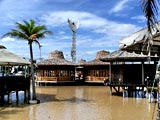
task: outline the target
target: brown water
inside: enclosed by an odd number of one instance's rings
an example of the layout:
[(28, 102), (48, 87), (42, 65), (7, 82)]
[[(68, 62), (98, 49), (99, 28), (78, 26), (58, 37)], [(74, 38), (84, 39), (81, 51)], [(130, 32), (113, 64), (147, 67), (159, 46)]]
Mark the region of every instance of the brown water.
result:
[[(37, 90), (37, 97), (41, 100), (41, 104), (24, 105), (22, 100), (20, 102), (17, 106), (15, 103), (15, 97), (11, 98), (13, 102), (12, 105), (6, 105), (2, 107), (0, 107), (0, 120), (156, 120), (156, 110), (153, 108), (157, 109), (157, 104), (148, 102), (148, 99), (142, 98), (124, 98), (120, 96), (110, 96), (109, 91), (109, 87), (103, 86), (38, 86), (36, 92)], [(20, 99), (24, 99), (23, 98), (23, 92), (19, 93), (21, 94)], [(154, 112), (154, 116), (153, 118), (153, 114)]]

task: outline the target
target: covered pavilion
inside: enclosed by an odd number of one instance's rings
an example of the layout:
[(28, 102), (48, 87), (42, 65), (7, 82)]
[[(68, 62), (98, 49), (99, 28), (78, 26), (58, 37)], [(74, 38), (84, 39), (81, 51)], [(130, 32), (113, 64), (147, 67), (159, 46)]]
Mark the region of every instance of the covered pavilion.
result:
[[(29, 66), (30, 64), (31, 63), (27, 60), (9, 51), (3, 46), (0, 45), (0, 74), (1, 72), (0, 79), (0, 103), (3, 103), (4, 101), (4, 96), (7, 95), (8, 95), (8, 103), (9, 101), (10, 92), (11, 94), (13, 90), (14, 91), (16, 92), (17, 103), (18, 101), (18, 92), (20, 91), (24, 91), (25, 97), (24, 96), (25, 101), (30, 99), (30, 81), (29, 70), (27, 74), (26, 67), (24, 70), (24, 74), (22, 74), (18, 75), (13, 72), (12, 74), (11, 70), (10, 72), (8, 68), (15, 66)], [(26, 94), (27, 93), (29, 94)]]

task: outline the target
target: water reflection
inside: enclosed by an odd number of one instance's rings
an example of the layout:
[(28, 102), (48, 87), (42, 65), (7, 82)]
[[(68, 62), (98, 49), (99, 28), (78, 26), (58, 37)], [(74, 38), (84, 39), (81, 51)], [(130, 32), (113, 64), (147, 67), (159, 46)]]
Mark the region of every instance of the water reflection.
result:
[(153, 113), (154, 115), (153, 119), (156, 119), (156, 111), (153, 109), (158, 107), (153, 103), (149, 103), (147, 99), (143, 98), (132, 98), (117, 96), (110, 96), (109, 92), (109, 88), (105, 86), (40, 86), (42, 87), (37, 87), (37, 97), (41, 100), (40, 104), (31, 105), (27, 105), (19, 104), (18, 106), (14, 106), (14, 101), (12, 106), (11, 107), (7, 106), (1, 107), (0, 112), (0, 119), (11, 120), (17, 120), (18, 117), (19, 119), (20, 120), (151, 120), (152, 118)]

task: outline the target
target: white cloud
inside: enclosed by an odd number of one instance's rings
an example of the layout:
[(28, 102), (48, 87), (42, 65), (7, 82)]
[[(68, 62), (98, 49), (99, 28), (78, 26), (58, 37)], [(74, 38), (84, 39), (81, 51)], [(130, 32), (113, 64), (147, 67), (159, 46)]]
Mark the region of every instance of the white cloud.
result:
[(61, 35), (64, 35), (66, 33), (63, 31), (59, 31), (60, 36)]
[(137, 16), (131, 17), (131, 19), (137, 20), (139, 23), (146, 22), (146, 18), (142, 15)]
[(71, 11), (59, 11), (55, 12), (50, 12), (49, 14), (42, 16), (42, 18), (41, 19), (45, 21), (47, 25), (56, 26), (61, 26), (68, 25), (67, 20), (68, 19), (74, 19), (75, 21), (79, 21), (80, 23), (80, 27), (83, 28), (94, 27), (98, 26), (102, 25), (101, 26), (105, 24), (105, 20), (104, 19), (97, 16), (93, 14), (87, 12)]
[[(109, 20), (90, 13), (89, 12), (69, 11), (59, 11), (55, 12), (51, 12), (42, 17), (43, 23), (44, 24), (51, 26), (56, 29), (61, 29), (59, 30), (58, 30), (58, 34), (55, 34), (54, 42), (53, 40), (51, 44), (55, 46), (53, 47), (54, 48), (50, 47), (49, 42), (46, 43), (48, 43), (47, 48), (44, 46), (45, 49), (51, 49), (49, 50), (43, 50), (43, 51), (60, 50), (65, 51), (65, 53), (63, 54), (70, 53), (67, 55), (70, 55), (71, 45), (71, 33), (68, 26), (67, 20), (68, 18), (73, 19), (75, 19), (80, 22), (80, 27), (77, 33), (76, 41), (77, 49), (77, 59), (80, 58), (84, 58), (82, 57), (87, 56), (87, 58), (91, 60), (92, 58), (88, 57), (91, 56), (95, 56), (96, 52), (99, 50), (106, 49), (110, 51), (113, 51), (114, 49), (118, 49), (118, 42), (121, 38), (134, 32), (140, 29), (141, 29), (141, 27), (131, 24), (122, 23), (114, 21)], [(81, 31), (92, 32), (91, 34), (81, 34)], [(61, 31), (62, 26), (65, 33)], [(66, 33), (68, 32), (64, 30), (67, 28), (69, 33)], [(88, 55), (82, 55), (81, 53), (87, 54)], [(42, 54), (47, 54), (45, 53), (44, 53)]]
[(50, 26), (56, 27), (61, 26), (67, 26), (68, 29), (68, 25), (67, 20), (68, 18), (72, 19), (76, 19), (75, 18), (80, 22), (80, 28), (78, 29), (87, 29), (93, 32), (106, 34), (113, 35), (117, 34), (122, 36), (136, 31), (137, 30), (141, 28), (135, 25), (122, 23), (121, 23), (113, 21), (108, 20), (90, 13), (88, 12), (70, 11), (58, 11), (56, 12), (50, 12), (50, 13), (45, 15), (41, 18), (45, 23), (46, 24)]
[(15, 41), (15, 39), (10, 37), (6, 37), (1, 39), (2, 42)]
[(126, 7), (126, 3), (130, 2), (128, 1), (130, 0), (121, 0), (112, 8), (114, 9), (111, 9), (110, 13), (114, 13), (118, 12), (122, 10)]
[[(44, 0), (46, 1), (38, 0), (28, 0), (24, 1), (24, 0), (20, 1), (12, 0), (4, 0), (0, 5), (1, 17), (0, 15), (1, 23), (1, 34), (7, 32), (11, 29), (15, 27), (15, 22), (22, 22), (23, 18), (25, 20), (29, 19), (34, 18), (38, 23), (46, 25), (49, 30), (53, 30), (54, 34), (50, 36), (44, 40), (40, 41), (42, 48), (42, 56), (48, 58), (48, 54), (52, 51), (57, 49), (58, 50), (62, 50), (66, 55), (66, 53), (70, 56), (72, 34), (67, 23), (67, 19), (73, 19), (80, 22), (80, 27), (77, 31), (77, 58), (79, 57), (81, 58), (86, 57), (86, 59), (91, 59), (90, 57), (95, 55), (97, 51), (103, 49), (112, 50), (118, 47), (118, 42), (120, 38), (130, 34), (140, 29), (138, 25), (123, 23), (122, 19), (113, 19), (116, 21), (112, 21), (112, 13), (108, 16), (104, 14), (105, 10), (104, 8), (98, 8), (98, 5), (94, 8), (87, 8), (92, 1), (84, 1), (85, 5), (80, 7), (80, 1), (75, 2), (75, 0)], [(0, 42), (4, 44), (8, 49), (13, 50), (19, 54), (23, 56), (29, 56), (29, 51), (28, 44), (23, 41), (21, 44), (12, 38), (13, 39), (7, 38), (0, 40)], [(133, 6), (127, 6), (129, 1), (136, 1), (134, 0), (117, 0), (118, 2), (112, 10), (112, 12), (117, 13), (113, 15), (119, 14), (122, 18), (122, 14), (118, 12), (124, 10), (124, 8)], [(34, 53), (34, 58), (39, 58), (39, 49), (36, 44), (33, 49)], [(103, 5), (105, 6), (111, 7), (108, 1)], [(123, 11), (123, 18), (128, 19), (125, 13)], [(71, 1), (73, 6), (74, 7), (69, 7)], [(8, 41), (14, 41), (10, 45)], [(104, 15), (103, 18), (99, 16)], [(116, 1), (112, 2), (116, 4)], [(134, 17), (131, 19), (137, 19)], [(76, 9), (78, 11), (73, 11)], [(107, 18), (109, 16), (110, 20)]]

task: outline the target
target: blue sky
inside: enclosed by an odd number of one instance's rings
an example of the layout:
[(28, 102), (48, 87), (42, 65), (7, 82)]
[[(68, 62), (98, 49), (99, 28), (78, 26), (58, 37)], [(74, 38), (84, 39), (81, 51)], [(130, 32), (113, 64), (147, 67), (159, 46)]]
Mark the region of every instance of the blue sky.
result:
[[(140, 4), (140, 0), (0, 0), (0, 34), (1, 36), (15, 27), (15, 22), (23, 23), (23, 20), (27, 20), (34, 19), (37, 24), (41, 24), (46, 25), (48, 29), (54, 33), (53, 35), (47, 35), (45, 39), (41, 39), (40, 42), (42, 46), (41, 53), (41, 57), (47, 59), (51, 51), (58, 50), (63, 51), (64, 56), (67, 60), (71, 60), (71, 56), (70, 54), (72, 42), (72, 34), (67, 22), (68, 18), (78, 22), (80, 26), (77, 30), (76, 43), (76, 56), (77, 60), (84, 59), (88, 61), (95, 59), (97, 51), (104, 50), (112, 52), (119, 49), (119, 40), (126, 36), (131, 34), (146, 26), (146, 21), (142, 12)], [(29, 53), (29, 47), (26, 41), (20, 40), (13, 38), (5, 37), (7, 38), (0, 39), (0, 44), (6, 46), (8, 50), (9, 50), (23, 57), (30, 58)], [(40, 51), (37, 44), (34, 44), (33, 47), (34, 54), (34, 58), (38, 60), (40, 57)]]

